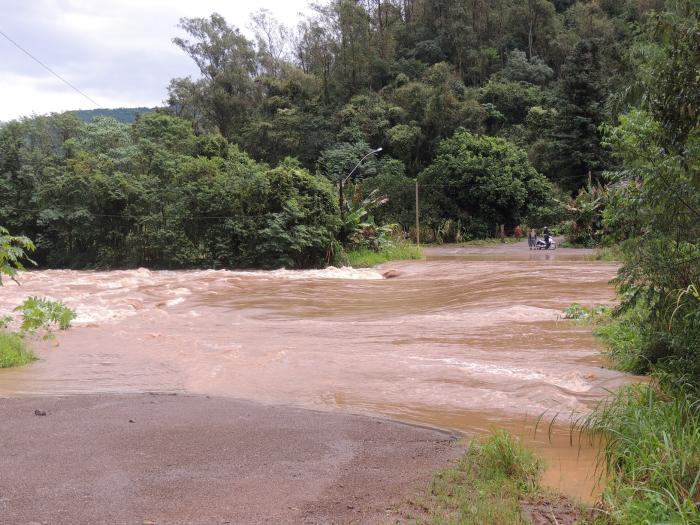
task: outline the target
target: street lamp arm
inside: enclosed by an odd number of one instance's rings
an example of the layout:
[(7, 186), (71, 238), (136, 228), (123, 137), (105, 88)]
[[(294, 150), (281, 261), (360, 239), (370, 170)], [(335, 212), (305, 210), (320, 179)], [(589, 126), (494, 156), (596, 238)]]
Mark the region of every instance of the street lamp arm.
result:
[(342, 178), (342, 184), (346, 184), (345, 183), (353, 174), (357, 169), (364, 161), (367, 158), (373, 154), (380, 152), (384, 148), (380, 147), (376, 149), (371, 151), (364, 156), (351, 171), (343, 180)]
[[(363, 163), (365, 159), (371, 155), (382, 151), (381, 147), (371, 151), (365, 155), (345, 178), (340, 178), (339, 183), (339, 208), (341, 220), (341, 224), (344, 223), (344, 205), (345, 207), (344, 199), (343, 186), (346, 181), (351, 177), (359, 166)], [(343, 226), (341, 226), (340, 233), (340, 239), (341, 243), (344, 243), (346, 234), (344, 231)]]

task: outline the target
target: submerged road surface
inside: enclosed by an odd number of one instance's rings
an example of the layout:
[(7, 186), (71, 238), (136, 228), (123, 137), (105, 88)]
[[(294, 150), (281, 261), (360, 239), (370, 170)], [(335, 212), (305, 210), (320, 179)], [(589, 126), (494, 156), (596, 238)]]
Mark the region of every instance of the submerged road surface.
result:
[[(62, 299), (80, 314), (72, 330), (59, 334), (59, 345), (45, 343), (39, 350), (40, 361), (24, 368), (0, 371), (0, 396), (173, 392), (239, 398), (271, 404), (287, 404), (324, 410), (334, 409), (380, 415), (467, 432), (480, 432), (497, 423), (527, 438), (551, 463), (546, 481), (582, 498), (591, 493), (591, 483), (582, 481), (591, 469), (593, 449), (570, 447), (567, 425), (533, 434), (532, 421), (537, 418), (565, 422), (584, 413), (608, 392), (630, 378), (601, 366), (598, 345), (586, 327), (557, 319), (562, 309), (574, 302), (590, 305), (615, 301), (611, 281), (617, 266), (594, 261), (590, 251), (558, 249), (554, 252), (533, 252), (520, 244), (482, 248), (443, 247), (426, 249), (427, 260), (388, 263), (377, 269), (338, 269), (260, 272), (206, 271), (37, 271), (21, 275), (22, 286), (11, 284), (0, 290), (0, 312), (8, 310), (30, 294)], [(394, 277), (386, 280), (381, 274), (389, 269)]]

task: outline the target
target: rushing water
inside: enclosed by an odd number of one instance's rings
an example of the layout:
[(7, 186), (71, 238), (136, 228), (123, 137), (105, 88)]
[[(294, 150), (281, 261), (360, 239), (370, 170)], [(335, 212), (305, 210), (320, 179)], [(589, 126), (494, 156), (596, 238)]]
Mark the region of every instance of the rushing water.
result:
[[(10, 283), (0, 290), (0, 314), (31, 294), (61, 299), (79, 312), (75, 327), (39, 349), (40, 361), (24, 368), (0, 371), (0, 395), (57, 394), (112, 392), (174, 391), (239, 397), (267, 402), (378, 413), (412, 421), (472, 432), (497, 423), (522, 433), (550, 459), (549, 482), (585, 497), (591, 483), (579, 480), (590, 469), (592, 450), (569, 446), (567, 428), (555, 426), (551, 442), (546, 428), (533, 439), (529, 422), (545, 413), (544, 420), (571, 421), (627, 378), (600, 365), (598, 345), (587, 328), (557, 318), (563, 308), (576, 301), (589, 305), (614, 301), (614, 291), (608, 283), (617, 270), (614, 265), (591, 261), (583, 251), (531, 252), (521, 245), (492, 248), (441, 248), (428, 250), (427, 260), (389, 263), (379, 269), (252, 272), (212, 271), (37, 271), (21, 275), (21, 287)], [(398, 276), (386, 280), (381, 274), (389, 269)]]

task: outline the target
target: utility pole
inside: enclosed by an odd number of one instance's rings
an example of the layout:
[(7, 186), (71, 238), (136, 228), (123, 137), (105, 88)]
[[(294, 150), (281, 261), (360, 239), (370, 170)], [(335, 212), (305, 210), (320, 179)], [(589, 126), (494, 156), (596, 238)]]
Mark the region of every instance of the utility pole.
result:
[(420, 234), (419, 211), (419, 192), (418, 181), (416, 178), (415, 187), (415, 207), (416, 229), (416, 244), (420, 245)]

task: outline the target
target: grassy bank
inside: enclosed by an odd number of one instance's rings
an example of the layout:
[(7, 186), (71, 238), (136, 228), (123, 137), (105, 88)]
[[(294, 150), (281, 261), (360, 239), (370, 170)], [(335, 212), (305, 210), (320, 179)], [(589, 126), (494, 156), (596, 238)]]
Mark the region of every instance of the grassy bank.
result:
[(5, 368), (24, 365), (29, 363), (35, 359), (33, 353), (27, 349), (25, 341), (22, 337), (14, 333), (0, 332), (0, 368)]
[(565, 316), (592, 324), (595, 333), (605, 344), (604, 352), (611, 366), (626, 372), (650, 375), (650, 382), (623, 387), (600, 404), (590, 416), (580, 422), (581, 431), (603, 437), (605, 445), (599, 458), (601, 472), (606, 472), (608, 482), (597, 506), (600, 511), (595, 523), (599, 525), (633, 525), (644, 523), (692, 524), (700, 521), (700, 401), (695, 390), (673, 369), (664, 369), (664, 359), (652, 359), (658, 349), (653, 346), (654, 338), (648, 323), (649, 311), (640, 304), (616, 315), (608, 308), (589, 310), (573, 304), (565, 312)]
[(502, 240), (503, 239), (496, 237), (498, 238), (476, 239), (459, 243), (462, 246), (474, 246), (478, 247), (485, 246), (495, 246), (503, 244), (510, 244), (517, 243), (527, 238), (506, 237)]
[(607, 443), (600, 459), (607, 470), (609, 481), (601, 498), (599, 524), (635, 525), (644, 523), (693, 524), (700, 523), (699, 493), (700, 471), (700, 420), (698, 413), (697, 399), (682, 390), (671, 396), (657, 383), (625, 387), (597, 408), (582, 426), (588, 431), (605, 435)]
[(396, 243), (384, 247), (378, 251), (374, 251), (366, 248), (355, 249), (347, 252), (347, 256), (348, 264), (353, 267), (371, 267), (392, 260), (398, 260), (421, 259), (423, 256), (423, 251), (421, 247), (417, 245), (408, 243)]
[(539, 516), (555, 517), (556, 523), (570, 524), (580, 517), (580, 512), (560, 497), (542, 490), (539, 482), (543, 467), (542, 460), (504, 430), (494, 430), (489, 436), (472, 442), (467, 450), (454, 467), (437, 473), (425, 494), (410, 501), (407, 508), (403, 513), (405, 518), (417, 523), (430, 524), (452, 524), (477, 525), (488, 524), (511, 525), (538, 522)]
[(597, 249), (595, 259), (600, 261), (609, 262), (621, 262), (623, 259), (623, 255), (621, 250), (618, 246), (612, 245), (614, 246), (608, 246), (602, 247)]

